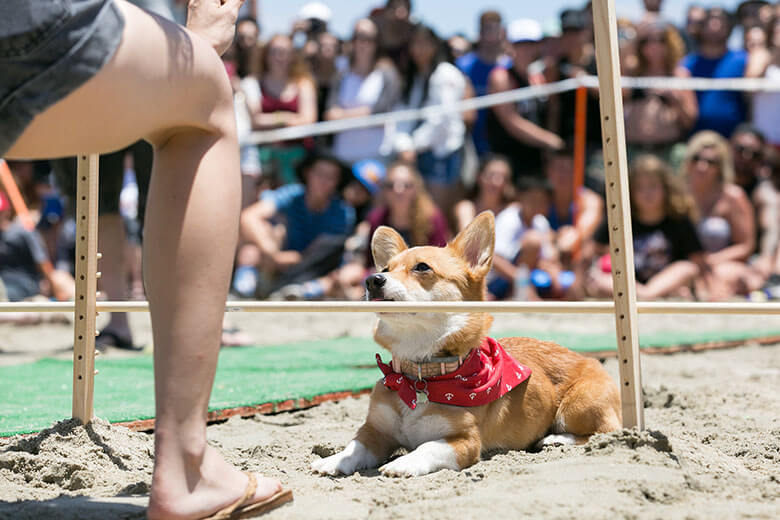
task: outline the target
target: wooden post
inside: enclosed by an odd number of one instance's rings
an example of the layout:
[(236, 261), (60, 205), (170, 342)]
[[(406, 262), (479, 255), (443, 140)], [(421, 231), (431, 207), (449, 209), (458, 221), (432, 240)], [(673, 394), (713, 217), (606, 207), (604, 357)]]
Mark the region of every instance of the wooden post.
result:
[(616, 19), (614, 0), (596, 0), (592, 3), (599, 86), (602, 135), (610, 248), (613, 281), (623, 423), (624, 427), (635, 427), (644, 430), (644, 419), (638, 339), (635, 279), (628, 175), (619, 62)]
[(97, 154), (78, 156), (77, 181), (76, 226), (77, 224), (75, 269), (76, 281), (75, 294), (73, 395), (72, 410), (73, 417), (79, 419), (85, 424), (91, 421), (93, 417), (94, 362), (95, 356), (97, 269), (97, 238), (99, 163)]

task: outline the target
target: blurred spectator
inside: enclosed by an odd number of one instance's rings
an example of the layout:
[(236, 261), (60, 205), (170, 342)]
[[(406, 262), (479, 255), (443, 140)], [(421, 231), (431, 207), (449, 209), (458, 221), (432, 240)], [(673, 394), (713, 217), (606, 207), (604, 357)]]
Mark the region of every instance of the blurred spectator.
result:
[(454, 63), (463, 56), (471, 52), (472, 48), (471, 42), (461, 33), (454, 34), (447, 40), (448, 60), (449, 61)]
[[(699, 38), (699, 43), (697, 51), (688, 55), (683, 59), (682, 64), (694, 77), (717, 78), (727, 78), (742, 77), (745, 71), (746, 52), (727, 49), (727, 42), (732, 29), (732, 21), (727, 12), (720, 8), (709, 8)], [(746, 106), (742, 92), (733, 91), (707, 90), (697, 92), (699, 114), (692, 132), (708, 129), (715, 131), (726, 137), (730, 136), (736, 126), (746, 118)]]
[[(388, 134), (387, 142), (400, 159), (410, 163), (415, 163), (425, 182), (428, 190), (439, 208), (449, 214), (458, 196), (463, 158), (465, 127), (461, 113), (447, 113), (417, 121), (404, 121), (388, 127), (392, 129)], [(432, 29), (424, 25), (416, 25), (409, 42), (410, 61), (403, 75), (403, 87), (399, 109), (420, 108), (433, 105), (452, 105), (464, 98), (466, 81), (462, 73), (454, 66), (446, 61), (443, 43)]]
[(386, 175), (386, 169), (383, 163), (370, 159), (365, 159), (353, 163), (351, 170), (352, 176), (343, 189), (343, 197), (346, 203), (355, 209), (356, 217), (356, 222), (362, 223), (366, 219), (368, 214), (374, 208), (374, 198), (379, 194)]
[(688, 53), (694, 53), (698, 51), (699, 40), (702, 28), (707, 15), (707, 11), (699, 5), (695, 4), (690, 4), (687, 10), (685, 27), (683, 32), (683, 36)]
[(746, 262), (755, 249), (755, 221), (752, 207), (743, 190), (734, 184), (734, 169), (728, 142), (714, 131), (701, 131), (690, 139), (682, 168), (695, 203), (698, 215), (697, 233), (705, 253), (705, 268), (701, 273), (696, 288), (697, 296), (702, 299), (719, 300), (728, 298), (738, 294), (747, 294), (763, 285), (761, 277), (747, 266)]
[(233, 288), (241, 296), (257, 295), (260, 299), (271, 295), (277, 298), (315, 299), (322, 296), (325, 290), (318, 280), (339, 266), (346, 237), (351, 233), (355, 223), (354, 210), (341, 200), (339, 188), (348, 181), (349, 171), (343, 163), (334, 157), (314, 152), (300, 164), (300, 174), (303, 184), (294, 184), (261, 193), (260, 201), (245, 209), (241, 215), (241, 233), (246, 242), (239, 250)]
[[(125, 254), (131, 241), (140, 242), (143, 232), (146, 201), (149, 188), (154, 153), (151, 145), (145, 141), (139, 141), (130, 146), (113, 153), (100, 155), (99, 166), (98, 237), (102, 257), (101, 262), (103, 275), (98, 282), (98, 288), (112, 301), (128, 300), (129, 292), (127, 283), (128, 263), (138, 260)], [(95, 341), (97, 348), (102, 349), (111, 346), (123, 349), (136, 350), (126, 313), (111, 312), (109, 321)], [(138, 190), (137, 207), (137, 227), (129, 230), (138, 236), (131, 236), (120, 213), (120, 197), (123, 185), (126, 156), (132, 156), (132, 165)], [(57, 185), (67, 201), (67, 214), (74, 218), (76, 211), (77, 172), (76, 157), (52, 161)]]
[[(626, 131), (626, 141), (629, 146), (629, 155), (645, 152), (651, 152), (659, 155), (674, 167), (678, 166), (684, 152), (684, 139), (696, 120), (698, 111), (696, 97), (693, 91), (662, 89), (631, 89), (624, 105)], [(676, 29), (671, 25), (661, 22), (642, 24), (638, 29), (636, 76), (673, 77), (690, 77), (689, 71), (678, 65), (683, 55), (683, 43)]]
[[(389, 111), (397, 104), (400, 96), (400, 79), (392, 66), (388, 64), (379, 65), (377, 53), (377, 30), (375, 25), (370, 19), (364, 18), (355, 23), (351, 45), (350, 68), (339, 74), (333, 83), (325, 114), (326, 120), (341, 120)], [(342, 160), (352, 162), (362, 159), (379, 159), (381, 146), (384, 139), (384, 128), (379, 126), (340, 131), (333, 138), (333, 153)]]
[[(426, 191), (421, 175), (414, 167), (404, 163), (396, 163), (389, 168), (383, 185), (382, 195), (378, 206), (368, 214), (367, 219), (370, 225), (369, 238), (368, 243), (378, 227), (382, 225), (393, 227), (411, 247), (424, 245), (445, 246), (450, 236), (449, 230), (443, 214)], [(370, 255), (367, 260), (369, 266), (372, 261)]]
[(249, 17), (244, 17), (237, 21), (235, 41), (234, 43), (236, 66), (236, 74), (239, 79), (242, 79), (250, 74), (252, 69), (252, 61), (258, 57), (256, 55), (259, 49), (260, 28), (255, 18)]
[[(537, 299), (542, 296), (533, 282), (532, 273), (549, 278), (551, 272), (556, 275), (560, 270), (556, 263), (553, 244), (554, 234), (549, 223), (544, 215), (550, 204), (551, 188), (548, 182), (538, 177), (523, 177), (517, 182), (517, 202), (510, 204), (497, 215), (495, 223), (496, 233), (493, 269), (488, 277), (487, 289), (491, 299), (504, 299), (510, 297), (521, 300)], [(515, 287), (517, 281), (519, 286)]]
[(357, 227), (356, 235), (349, 240), (360, 243), (364, 254), (362, 258), (355, 255), (338, 271), (331, 295), (344, 297), (351, 300), (362, 298), (365, 292), (364, 281), (374, 268), (372, 255), (370, 249), (370, 241), (377, 228), (382, 225), (387, 225), (398, 231), (410, 247), (427, 245), (444, 246), (450, 237), (446, 219), (428, 194), (420, 174), (411, 165), (404, 163), (395, 163), (389, 167), (383, 182), (378, 204)]
[(573, 173), (574, 165), (573, 152), (570, 146), (560, 150), (549, 153), (545, 166), (546, 175), (552, 189), (552, 200), (545, 215), (556, 234), (555, 244), (564, 268), (574, 268), (577, 253), (584, 244), (591, 239), (603, 219), (604, 203), (600, 196), (588, 188), (583, 186), (575, 190)]
[(768, 51), (768, 36), (765, 28), (760, 25), (753, 25), (745, 28), (744, 31), (743, 46), (748, 55), (749, 61), (751, 54), (758, 52), (763, 52)]
[[(311, 59), (310, 65), (317, 88), (317, 121), (325, 120), (325, 113), (331, 90), (334, 81), (339, 73), (340, 68), (339, 63), (341, 42), (336, 36), (328, 32), (323, 32), (317, 38), (317, 52)], [(320, 136), (320, 138), (326, 138), (331, 136)]]
[[(50, 296), (60, 301), (66, 301), (73, 298), (75, 290), (74, 281), (70, 273), (54, 268), (39, 233), (25, 229), (19, 220), (13, 218), (13, 211), (7, 196), (0, 190), (0, 301), (21, 301), (43, 294)], [(42, 285), (46, 286), (45, 291)]]
[[(509, 157), (512, 163), (513, 180), (526, 175), (542, 176), (542, 148), (557, 149), (562, 148), (564, 144), (560, 137), (544, 128), (546, 116), (546, 105), (544, 99), (535, 97), (523, 100), (516, 103), (507, 103), (493, 106), (488, 112), (486, 120), (487, 135), (491, 151)], [(506, 37), (511, 45), (512, 64), (508, 67), (496, 66), (489, 75), (489, 93), (497, 93), (525, 87), (543, 82), (542, 78), (529, 76), (528, 68), (538, 58), (542, 33), (541, 27), (536, 21), (529, 19), (521, 19), (510, 22)]]
[(456, 233), (461, 231), (472, 221), (475, 216), (484, 211), (490, 210), (496, 215), (500, 214), (514, 199), (514, 191), (512, 187), (512, 174), (511, 163), (507, 157), (494, 154), (488, 154), (479, 165), (476, 182), (469, 197), (458, 202), (454, 210), (457, 227)]
[[(305, 62), (293, 47), (292, 41), (288, 36), (277, 34), (270, 39), (263, 48), (258, 59), (255, 63), (255, 72), (241, 83), (252, 119), (252, 127), (256, 130), (265, 130), (310, 124), (316, 121), (317, 100), (315, 86)], [(277, 172), (276, 176), (284, 183), (296, 183), (295, 168), (313, 146), (313, 141), (310, 137), (301, 140), (289, 141), (262, 146), (261, 151), (261, 159), (264, 172), (268, 168)]]
[(388, 57), (399, 71), (405, 71), (409, 64), (409, 44), (414, 24), (411, 18), (412, 5), (410, 0), (387, 0), (384, 7), (373, 11), (370, 16), (378, 28), (379, 40), (379, 51), (382, 56)]
[(643, 0), (644, 12), (639, 21), (639, 24), (650, 23), (656, 23), (661, 22), (661, 12), (663, 0)]
[[(578, 77), (585, 74), (596, 76), (597, 72), (592, 27), (592, 14), (587, 3), (584, 10), (568, 9), (561, 12), (560, 17), (562, 34), (560, 40), (560, 47), (563, 53), (556, 62), (547, 76), (555, 81)], [(601, 122), (598, 89), (589, 89), (586, 98), (586, 122), (585, 126), (586, 150), (586, 184), (601, 191), (603, 184), (603, 159), (601, 151)], [(572, 90), (550, 97), (550, 111), (548, 128), (567, 142), (573, 142), (575, 130), (576, 91)]]
[[(766, 92), (753, 92), (752, 113), (752, 122), (765, 136), (766, 140), (775, 148), (780, 149), (780, 97), (780, 92)], [(748, 68), (746, 75), (750, 77), (762, 77), (775, 82), (780, 82), (780, 16), (777, 17), (771, 27), (770, 38), (770, 46), (765, 49), (757, 49), (750, 54)]]
[[(640, 155), (630, 164), (629, 181), (632, 216), (632, 236), (637, 295), (639, 299), (653, 299), (672, 296), (691, 299), (693, 281), (699, 272), (699, 267), (703, 262), (703, 251), (693, 222), (694, 208), (693, 202), (683, 189), (667, 164), (654, 155)], [(591, 272), (592, 279), (587, 288), (592, 296), (607, 297), (612, 295), (613, 284), (609, 251), (609, 230), (606, 222), (601, 225), (594, 238), (598, 245), (598, 261)]]
[(765, 144), (764, 137), (758, 129), (747, 124), (743, 123), (736, 128), (730, 140), (734, 161), (735, 183), (742, 188), (752, 204), (756, 225), (756, 241), (758, 258), (752, 263), (764, 277), (769, 277), (771, 266), (780, 238), (780, 200), (777, 192), (768, 178), (764, 178), (765, 172), (764, 152)]
[(312, 54), (316, 51), (316, 41), (319, 35), (328, 31), (328, 25), (332, 17), (332, 12), (330, 8), (323, 3), (314, 1), (303, 5), (298, 12), (291, 31), (291, 37), (295, 48), (300, 50), (303, 56), (308, 56)]
[[(500, 64), (507, 69), (510, 64), (509, 58), (504, 54), (505, 35), (501, 15), (495, 11), (485, 11), (479, 17), (479, 39), (474, 50), (456, 60), (456, 65), (469, 79), (478, 97), (488, 94), (488, 80), (490, 73), (495, 66)], [(490, 151), (487, 133), (487, 114), (490, 110), (486, 108), (478, 111), (477, 119), (471, 130), (472, 138), (478, 155), (481, 156)]]

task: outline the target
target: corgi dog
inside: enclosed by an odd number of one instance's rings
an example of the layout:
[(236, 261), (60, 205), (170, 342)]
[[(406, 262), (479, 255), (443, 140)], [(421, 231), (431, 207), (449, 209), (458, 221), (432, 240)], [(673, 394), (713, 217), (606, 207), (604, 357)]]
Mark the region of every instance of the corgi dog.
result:
[[(376, 360), (385, 377), (372, 389), (367, 419), (342, 452), (315, 461), (311, 467), (316, 474), (347, 475), (363, 469), (376, 468), (387, 476), (418, 476), (444, 469), (461, 470), (478, 462), (483, 451), (493, 449), (525, 449), (537, 444), (576, 443), (595, 433), (613, 431), (622, 427), (620, 397), (616, 384), (597, 360), (586, 358), (554, 343), (521, 337), (492, 340), (486, 336), (493, 318), (485, 313), (383, 313), (379, 313), (373, 339), (393, 355), (389, 365)], [(408, 247), (400, 235), (389, 227), (378, 227), (370, 243), (377, 272), (366, 280), (368, 301), (474, 301), (485, 299), (485, 278), (492, 266), (496, 225), (492, 212), (483, 212), (445, 247)], [(406, 448), (407, 454), (385, 462), (400, 447)]]

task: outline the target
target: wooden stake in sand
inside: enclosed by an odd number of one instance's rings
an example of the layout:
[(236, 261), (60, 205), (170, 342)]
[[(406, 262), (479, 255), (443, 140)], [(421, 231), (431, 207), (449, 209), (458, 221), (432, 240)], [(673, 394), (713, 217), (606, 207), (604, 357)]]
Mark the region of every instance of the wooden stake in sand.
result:
[(93, 419), (94, 366), (95, 352), (96, 317), (97, 264), (98, 258), (97, 245), (98, 193), (99, 172), (98, 167), (98, 154), (78, 156), (76, 220), (77, 227), (75, 269), (76, 281), (75, 294), (73, 396), (72, 411), (73, 417), (79, 419), (85, 424)]
[(628, 175), (620, 80), (620, 70), (614, 0), (597, 0), (592, 3), (600, 99), (600, 105), (610, 246), (620, 377), (623, 423), (624, 427), (637, 427), (644, 430), (644, 422), (637, 324), (636, 295)]

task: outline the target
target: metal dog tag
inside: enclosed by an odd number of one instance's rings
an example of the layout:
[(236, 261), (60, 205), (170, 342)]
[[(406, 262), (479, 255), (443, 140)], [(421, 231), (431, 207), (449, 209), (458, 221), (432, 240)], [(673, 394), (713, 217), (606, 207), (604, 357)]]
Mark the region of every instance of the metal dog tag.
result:
[(417, 400), (417, 404), (424, 404), (429, 402), (428, 396), (426, 392), (424, 391), (418, 391), (416, 392)]

